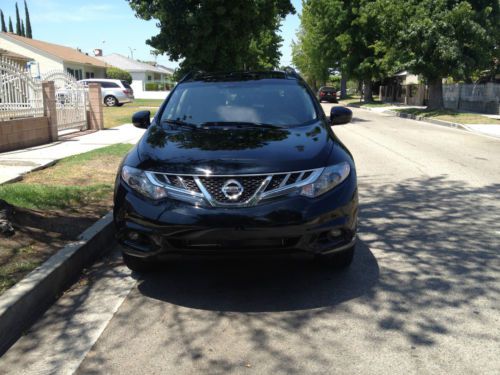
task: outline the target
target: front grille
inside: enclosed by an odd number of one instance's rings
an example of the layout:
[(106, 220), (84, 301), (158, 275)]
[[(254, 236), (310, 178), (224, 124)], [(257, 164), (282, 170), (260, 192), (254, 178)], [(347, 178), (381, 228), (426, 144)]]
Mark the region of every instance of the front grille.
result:
[[(244, 176), (235, 178), (225, 177), (200, 177), (200, 181), (204, 186), (205, 188), (216, 201), (220, 203), (241, 203), (247, 201), (254, 196), (257, 190), (262, 184), (267, 176)], [(226, 197), (222, 190), (225, 183), (231, 179), (233, 179), (239, 182), (243, 187), (243, 192), (239, 198), (235, 200), (232, 200)]]
[[(173, 196), (177, 195), (177, 199), (187, 199), (190, 203), (194, 198), (196, 203), (203, 198), (213, 206), (221, 205), (222, 206), (231, 205), (238, 206), (247, 205), (253, 197), (257, 198), (254, 202), (252, 199), (251, 205), (255, 204), (262, 199), (266, 199), (290, 193), (290, 191), (303, 185), (310, 182), (309, 180), (316, 178), (321, 173), (321, 169), (284, 173), (255, 175), (213, 176), (185, 175), (180, 175), (158, 172), (148, 172), (150, 176), (167, 189), (174, 188)], [(178, 198), (182, 191), (186, 191), (186, 197)], [(232, 197), (236, 199), (229, 199)]]

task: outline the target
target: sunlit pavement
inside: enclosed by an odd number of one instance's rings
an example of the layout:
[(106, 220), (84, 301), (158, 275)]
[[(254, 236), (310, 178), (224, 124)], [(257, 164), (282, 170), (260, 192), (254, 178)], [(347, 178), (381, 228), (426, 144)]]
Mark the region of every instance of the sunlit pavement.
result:
[(111, 257), (95, 268), (78, 286), (61, 298), (45, 317), (0, 360), (1, 372), (19, 373), (64, 372), (111, 374), (245, 374), (498, 374), (500, 370), (500, 261), (500, 140), (356, 109), (353, 124), (333, 128), (339, 137), (351, 150), (357, 163), (361, 203), (359, 245), (351, 269), (342, 272), (319, 269), (308, 263), (285, 261), (247, 263), (243, 262), (173, 263), (157, 273), (132, 277), (116, 258)]

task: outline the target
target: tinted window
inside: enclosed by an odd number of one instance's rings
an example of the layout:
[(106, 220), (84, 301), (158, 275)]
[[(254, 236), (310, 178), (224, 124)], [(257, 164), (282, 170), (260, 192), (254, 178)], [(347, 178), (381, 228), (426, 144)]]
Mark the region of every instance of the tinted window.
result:
[(127, 89), (131, 89), (131, 88), (130, 84), (126, 81), (121, 81), (122, 85)]
[(100, 83), (102, 88), (119, 88), (121, 87), (117, 84), (113, 82), (103, 81), (95, 81), (96, 83)]
[(298, 125), (317, 119), (316, 109), (306, 88), (295, 81), (281, 80), (259, 80), (257, 81), (233, 82), (196, 82), (182, 84), (176, 88), (168, 102), (162, 115), (162, 120), (180, 120), (198, 125), (213, 122), (240, 122), (259, 123), (275, 125)]

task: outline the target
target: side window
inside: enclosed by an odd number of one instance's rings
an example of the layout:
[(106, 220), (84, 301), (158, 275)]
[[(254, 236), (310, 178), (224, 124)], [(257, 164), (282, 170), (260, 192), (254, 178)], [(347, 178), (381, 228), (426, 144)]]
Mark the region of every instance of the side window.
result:
[(119, 88), (121, 87), (117, 84), (113, 82), (104, 81), (100, 81), (97, 83), (100, 83), (102, 88)]

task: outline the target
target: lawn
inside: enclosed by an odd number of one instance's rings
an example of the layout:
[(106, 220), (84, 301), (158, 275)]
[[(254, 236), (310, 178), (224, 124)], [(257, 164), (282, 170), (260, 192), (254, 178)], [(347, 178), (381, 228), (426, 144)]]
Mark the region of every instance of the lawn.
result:
[(16, 232), (12, 237), (0, 237), (0, 294), (13, 285), (28, 273), (38, 266), (54, 253), (68, 243), (74, 241), (87, 228), (112, 208), (113, 187), (118, 167), (123, 157), (133, 146), (128, 144), (118, 144), (60, 160), (57, 164), (49, 168), (28, 174), (22, 181), (10, 184), (0, 185), (0, 199), (12, 205), (13, 215), (9, 218)]
[(348, 98), (340, 100), (339, 103), (340, 104), (344, 106), (363, 107), (379, 107), (390, 106), (391, 104), (383, 102), (380, 101), (375, 99), (373, 102), (367, 103), (360, 101), (360, 96), (349, 96)]
[(133, 114), (138, 111), (147, 110), (151, 111), (151, 116), (154, 116), (160, 105), (162, 104), (163, 100), (146, 99), (135, 99), (134, 102), (125, 104), (120, 107), (104, 107), (104, 124), (105, 128), (110, 128), (121, 125), (127, 123), (131, 123), (131, 119)]
[(396, 109), (397, 112), (409, 114), (422, 117), (440, 120), (457, 123), (466, 124), (491, 124), (500, 125), (500, 120), (486, 117), (479, 114), (473, 113), (461, 112), (457, 112), (450, 110), (432, 110), (412, 108), (408, 108), (406, 109)]

